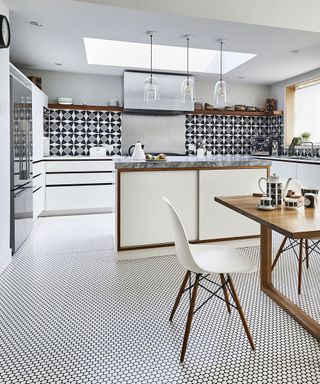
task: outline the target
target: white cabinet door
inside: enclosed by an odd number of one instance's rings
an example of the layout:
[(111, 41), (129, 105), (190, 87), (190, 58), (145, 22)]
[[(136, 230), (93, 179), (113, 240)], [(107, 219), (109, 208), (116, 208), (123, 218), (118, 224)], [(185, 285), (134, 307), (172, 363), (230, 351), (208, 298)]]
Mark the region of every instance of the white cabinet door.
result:
[(43, 162), (39, 162), (35, 164), (33, 164), (33, 219), (36, 220), (39, 215), (45, 210), (45, 169), (44, 164)]
[(259, 225), (253, 221), (213, 201), (215, 196), (250, 195), (254, 192), (258, 192), (258, 180), (262, 177), (267, 177), (267, 169), (248, 169), (210, 170), (199, 171), (199, 240), (220, 239), (231, 238), (255, 235), (259, 235)]
[(46, 161), (46, 172), (76, 172), (81, 171), (79, 172), (92, 171), (114, 171), (114, 162), (111, 160), (80, 160), (74, 159), (76, 160), (50, 160)]
[(319, 165), (315, 164), (306, 164), (298, 163), (297, 166), (297, 179), (301, 182), (303, 186), (320, 188), (320, 163)]
[(120, 216), (120, 243), (122, 247), (173, 242), (174, 238), (168, 209), (162, 199), (164, 195), (170, 200), (177, 210), (185, 226), (188, 237), (191, 241), (197, 239), (198, 235), (198, 184), (197, 179), (198, 175), (198, 171), (179, 171), (151, 171), (129, 172), (122, 172), (119, 186), (121, 190), (120, 195), (120, 203), (116, 208), (121, 212), (117, 212)]
[(42, 159), (43, 155), (43, 138), (44, 134), (43, 129), (44, 124), (43, 113), (43, 108), (48, 105), (48, 99), (47, 95), (42, 92), (38, 87), (33, 84), (32, 87), (32, 119), (33, 141), (33, 159), (34, 161)]
[(284, 161), (274, 161), (272, 160), (271, 170), (271, 174), (277, 174), (281, 178), (285, 180), (289, 178), (297, 179), (297, 163), (290, 162)]

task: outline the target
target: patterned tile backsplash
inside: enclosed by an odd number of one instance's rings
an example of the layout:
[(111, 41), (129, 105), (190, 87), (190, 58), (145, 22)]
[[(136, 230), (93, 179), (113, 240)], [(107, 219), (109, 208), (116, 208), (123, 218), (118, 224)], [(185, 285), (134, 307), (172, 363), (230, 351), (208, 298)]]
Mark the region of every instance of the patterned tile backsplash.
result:
[[(63, 156), (89, 155), (90, 147), (106, 144), (113, 145), (112, 155), (121, 155), (122, 133), (122, 113), (113, 111), (54, 109), (44, 108), (44, 136), (50, 138), (50, 155)], [(186, 154), (195, 154), (193, 146), (200, 142), (204, 143), (206, 150), (211, 151), (213, 155), (237, 154), (242, 155), (251, 154), (251, 141), (254, 136), (259, 135), (271, 136), (279, 139), (280, 148), (283, 153), (283, 116), (252, 116), (187, 114), (185, 125), (185, 144)]]
[(78, 110), (50, 109), (50, 155), (61, 156), (66, 156), (89, 155), (89, 151), (90, 147), (106, 144), (113, 145), (113, 151), (109, 154), (114, 155), (121, 155), (122, 125), (122, 117), (120, 112), (88, 110)]
[(254, 136), (259, 135), (271, 136), (278, 139), (280, 144), (280, 150), (283, 151), (283, 116), (253, 116), (219, 115), (187, 114), (186, 119), (185, 144), (186, 154), (195, 154), (193, 146), (202, 141), (206, 150), (211, 151), (213, 155), (221, 154), (222, 155), (230, 154), (234, 155), (238, 154), (243, 155), (251, 154), (251, 141)]

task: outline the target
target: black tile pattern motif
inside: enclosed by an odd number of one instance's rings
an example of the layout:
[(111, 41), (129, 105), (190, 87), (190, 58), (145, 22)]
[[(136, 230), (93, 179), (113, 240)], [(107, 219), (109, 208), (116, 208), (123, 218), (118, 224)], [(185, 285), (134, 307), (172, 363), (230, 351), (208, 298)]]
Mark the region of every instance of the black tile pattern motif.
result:
[(56, 110), (52, 109), (50, 112), (50, 155), (61, 156), (66, 156), (89, 155), (89, 148), (95, 146), (100, 146), (104, 144), (113, 145), (115, 149), (109, 154), (114, 155), (121, 155), (122, 119), (121, 112), (85, 110)]
[(44, 131), (43, 133), (44, 137), (48, 138), (49, 136), (50, 128), (49, 123), (50, 125), (50, 111), (47, 107), (43, 107), (43, 125), (44, 123), (43, 130)]
[(251, 154), (251, 141), (254, 136), (259, 135), (271, 136), (279, 139), (281, 152), (283, 149), (283, 116), (251, 116), (217, 115), (209, 115), (187, 114), (186, 119), (185, 144), (186, 154), (193, 154), (196, 152), (188, 145), (197, 145), (198, 142), (203, 142), (207, 151), (212, 151), (212, 155), (247, 155)]
[[(320, 158), (320, 149), (319, 145), (316, 145), (315, 144), (313, 153), (312, 154), (312, 149), (310, 145), (303, 147), (299, 147), (295, 148), (294, 155), (295, 156), (307, 157), (311, 157), (315, 156), (319, 158)], [(288, 146), (285, 146), (283, 150), (283, 153), (284, 155), (288, 155)]]
[[(35, 226), (33, 234), (26, 240), (0, 278), (0, 383), (7, 384), (241, 384), (320, 384), (319, 343), (282, 309), (260, 290), (259, 269), (254, 273), (234, 275), (234, 281), (256, 345), (256, 352), (251, 350), (237, 312), (233, 309), (229, 316), (224, 301), (212, 299), (194, 316), (185, 363), (181, 366), (179, 358), (189, 302), (188, 293), (184, 295), (173, 322), (169, 322), (168, 318), (185, 272), (175, 256), (156, 257), (126, 261), (116, 261), (112, 247), (113, 215), (78, 216), (40, 218)], [(293, 251), (289, 250), (280, 258), (273, 275), (275, 286), (319, 322), (319, 277), (320, 259), (317, 254), (311, 254), (309, 270), (304, 265), (302, 295), (297, 295), (297, 261)], [(249, 247), (241, 249), (255, 264), (260, 262), (259, 247)], [(199, 306), (209, 295), (202, 289), (196, 301)], [(274, 251), (278, 248), (282, 238), (276, 234), (273, 245)]]

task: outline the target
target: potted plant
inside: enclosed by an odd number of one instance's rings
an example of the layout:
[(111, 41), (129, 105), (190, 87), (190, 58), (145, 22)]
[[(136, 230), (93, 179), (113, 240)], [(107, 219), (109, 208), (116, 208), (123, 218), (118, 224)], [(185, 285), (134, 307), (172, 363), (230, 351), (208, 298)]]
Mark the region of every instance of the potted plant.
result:
[(308, 132), (303, 132), (301, 135), (302, 140), (305, 141), (309, 141), (310, 139), (311, 134)]

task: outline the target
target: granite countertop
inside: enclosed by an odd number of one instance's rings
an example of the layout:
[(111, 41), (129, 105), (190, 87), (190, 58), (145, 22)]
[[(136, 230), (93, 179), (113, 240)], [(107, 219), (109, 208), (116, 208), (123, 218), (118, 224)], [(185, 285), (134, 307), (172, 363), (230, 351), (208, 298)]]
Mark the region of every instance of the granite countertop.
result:
[(155, 169), (178, 168), (200, 168), (223, 167), (255, 166), (267, 166), (271, 165), (271, 161), (264, 159), (257, 159), (250, 156), (213, 156), (200, 158), (196, 156), (168, 156), (166, 161), (157, 161), (135, 160), (129, 157), (115, 158), (114, 160), (116, 169), (139, 169), (144, 168)]
[(313, 164), (320, 165), (320, 158), (318, 157), (311, 158), (307, 158), (296, 156), (272, 156), (268, 157), (264, 156), (256, 156), (253, 158), (258, 159), (267, 159), (273, 161), (293, 162), (296, 163)]

